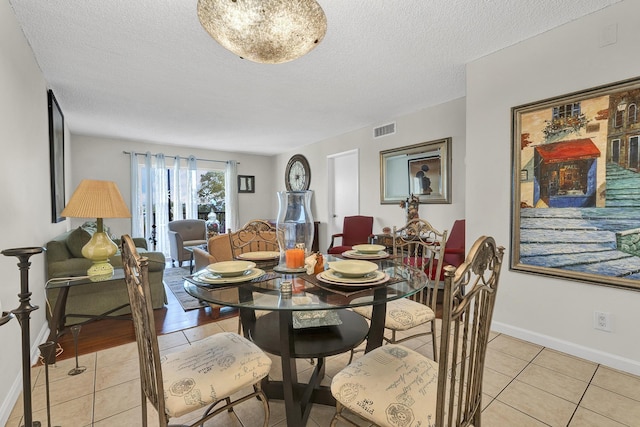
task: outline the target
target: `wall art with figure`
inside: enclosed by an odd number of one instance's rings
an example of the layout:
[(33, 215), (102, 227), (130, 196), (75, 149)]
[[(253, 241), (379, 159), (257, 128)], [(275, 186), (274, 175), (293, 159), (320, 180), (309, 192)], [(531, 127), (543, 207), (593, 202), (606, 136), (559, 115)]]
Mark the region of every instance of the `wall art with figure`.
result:
[(441, 179), (441, 167), (440, 169), (441, 160), (440, 156), (436, 156), (422, 159), (409, 160), (409, 170), (410, 190), (412, 194), (442, 196)]

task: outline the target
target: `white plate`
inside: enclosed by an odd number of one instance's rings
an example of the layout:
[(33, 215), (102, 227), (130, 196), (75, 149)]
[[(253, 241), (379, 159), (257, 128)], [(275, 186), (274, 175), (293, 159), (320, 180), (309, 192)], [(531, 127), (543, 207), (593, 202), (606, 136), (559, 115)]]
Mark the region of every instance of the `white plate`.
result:
[(355, 278), (351, 277), (346, 277), (329, 269), (317, 274), (317, 277), (320, 277), (328, 281), (335, 283), (351, 283), (364, 284), (377, 281), (383, 278), (387, 274), (383, 271), (376, 271), (364, 276), (359, 277)]
[(381, 245), (373, 244), (359, 244), (361, 245), (356, 245), (352, 247), (352, 249), (360, 253), (365, 254), (374, 254), (379, 252), (385, 250), (385, 246)]
[(349, 250), (340, 254), (346, 258), (357, 259), (362, 259), (366, 260), (371, 259), (381, 259), (388, 258), (390, 254), (385, 251), (381, 251), (374, 253), (369, 254), (365, 253), (361, 253), (355, 250)]
[(263, 260), (267, 260), (277, 258), (280, 256), (280, 253), (276, 251), (257, 251), (253, 252), (248, 252), (240, 254), (237, 257), (244, 260), (259, 261)]
[(328, 262), (329, 268), (342, 275), (343, 277), (356, 278), (364, 276), (378, 270), (378, 265), (369, 261), (359, 260), (346, 260), (344, 261)]
[(259, 277), (266, 273), (263, 269), (254, 268), (247, 271), (243, 274), (239, 276), (227, 277), (222, 277), (214, 273), (204, 270), (200, 271), (200, 272), (193, 275), (193, 279), (200, 282), (210, 284), (225, 284), (246, 282)]
[(245, 261), (223, 261), (208, 265), (207, 270), (218, 275), (222, 277), (232, 277), (239, 276), (243, 274), (256, 266), (255, 262)]
[(387, 282), (390, 278), (388, 274), (382, 271), (377, 271), (374, 276), (365, 281), (356, 279), (344, 278), (336, 277), (330, 273), (329, 269), (316, 275), (316, 278), (320, 281), (328, 284), (340, 286), (353, 286), (355, 287), (372, 286)]

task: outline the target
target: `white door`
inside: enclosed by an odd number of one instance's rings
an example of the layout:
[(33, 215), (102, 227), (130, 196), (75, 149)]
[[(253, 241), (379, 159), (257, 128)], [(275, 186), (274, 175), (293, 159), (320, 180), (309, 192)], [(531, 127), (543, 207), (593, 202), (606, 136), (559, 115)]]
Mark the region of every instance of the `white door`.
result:
[(328, 230), (329, 234), (327, 243), (327, 247), (331, 241), (331, 235), (342, 232), (343, 220), (345, 216), (359, 215), (359, 161), (358, 150), (356, 149), (328, 156), (328, 196), (329, 200), (328, 207)]

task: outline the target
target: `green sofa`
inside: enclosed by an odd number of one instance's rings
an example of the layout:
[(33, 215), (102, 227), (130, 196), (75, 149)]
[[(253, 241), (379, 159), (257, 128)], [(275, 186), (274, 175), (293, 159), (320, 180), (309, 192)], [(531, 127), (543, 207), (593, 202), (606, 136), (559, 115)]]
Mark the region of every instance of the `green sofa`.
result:
[[(81, 249), (91, 237), (95, 229), (86, 224), (56, 237), (46, 244), (47, 279), (65, 277), (84, 276), (93, 262), (81, 256)], [(124, 280), (100, 282), (72, 287), (68, 294), (65, 313), (69, 314), (100, 315), (112, 309), (128, 303), (129, 299)], [(138, 252), (149, 259), (149, 280), (152, 298), (153, 308), (162, 308), (167, 302), (163, 279), (165, 264), (165, 256), (159, 252), (148, 252), (145, 239), (141, 238), (134, 238)], [(49, 307), (48, 317), (54, 308), (59, 294), (59, 289), (47, 289), (46, 293)], [(109, 261), (116, 268), (123, 266), (119, 250)], [(64, 324), (69, 325), (82, 322), (87, 318), (69, 316)], [(112, 315), (130, 313), (129, 306), (112, 313)], [(113, 241), (119, 246), (119, 239)]]

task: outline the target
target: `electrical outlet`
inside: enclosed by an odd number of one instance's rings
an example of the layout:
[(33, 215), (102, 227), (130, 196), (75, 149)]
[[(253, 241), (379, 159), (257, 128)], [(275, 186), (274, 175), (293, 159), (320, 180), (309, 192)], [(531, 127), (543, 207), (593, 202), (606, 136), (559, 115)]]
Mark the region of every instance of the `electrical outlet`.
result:
[(608, 332), (612, 332), (610, 313), (604, 312), (594, 311), (594, 328), (600, 330)]

